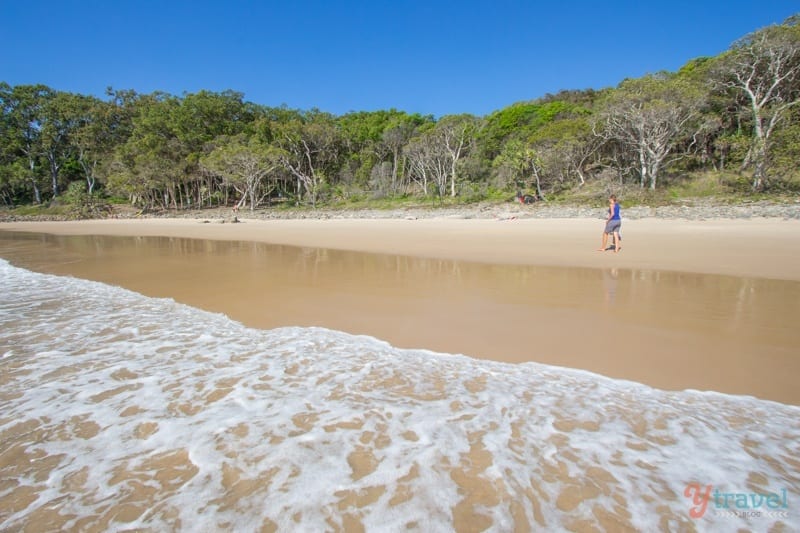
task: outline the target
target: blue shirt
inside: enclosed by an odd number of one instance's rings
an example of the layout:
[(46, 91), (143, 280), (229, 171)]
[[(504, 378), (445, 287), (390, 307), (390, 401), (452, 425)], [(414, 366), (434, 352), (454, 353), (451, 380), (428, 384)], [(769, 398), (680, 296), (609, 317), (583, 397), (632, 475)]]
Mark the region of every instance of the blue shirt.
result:
[[(620, 204), (615, 202), (613, 215), (610, 220), (617, 220), (621, 219), (620, 214)], [(609, 212), (611, 211), (609, 208)]]

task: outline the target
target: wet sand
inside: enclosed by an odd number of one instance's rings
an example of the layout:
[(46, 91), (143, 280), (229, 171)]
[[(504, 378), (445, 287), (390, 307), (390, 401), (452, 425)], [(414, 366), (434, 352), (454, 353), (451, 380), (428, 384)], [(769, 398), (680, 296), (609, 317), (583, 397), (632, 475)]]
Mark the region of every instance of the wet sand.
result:
[[(5, 531), (577, 531), (787, 531), (797, 521), (791, 504), (775, 509), (763, 505), (736, 518), (715, 502), (699, 501), (701, 483), (724, 491), (794, 502), (799, 499), (800, 407), (729, 395), (659, 391), (640, 384), (537, 364), (514, 365), (391, 347), (382, 341), (314, 328), (251, 329), (242, 327), (223, 316), (75, 278), (47, 276), (2, 265), (0, 311), (0, 442), (0, 530)], [(264, 275), (280, 277), (288, 283), (318, 272), (310, 292), (341, 275), (325, 271), (334, 266), (374, 286), (382, 302), (387, 282), (389, 259), (255, 245), (253, 256)], [(154, 247), (148, 239), (131, 239), (142, 253), (157, 249), (164, 264), (185, 256), (202, 265), (204, 256), (242, 262), (249, 244), (161, 238)], [(109, 238), (68, 237), (66, 260), (93, 250), (101, 256), (125, 254), (132, 244)], [(436, 278), (440, 263), (398, 259), (397, 272), (422, 272)], [(470, 282), (470, 268), (442, 262), (442, 284)], [(593, 277), (565, 273), (570, 282), (587, 290)], [(139, 264), (155, 276), (159, 260), (146, 265), (133, 261), (126, 271), (133, 276)], [(532, 278), (555, 284), (559, 278), (534, 269)], [(276, 305), (261, 294), (262, 309)], [(527, 279), (517, 279), (516, 286), (533, 288)], [(762, 294), (758, 283), (744, 292)]]
[[(149, 296), (168, 297), (207, 310), (221, 312), (251, 327), (268, 328), (287, 325), (318, 326), (381, 338), (399, 347), (420, 348), (510, 362), (531, 361), (578, 368), (671, 390), (697, 389), (755, 396), (800, 405), (800, 394), (793, 380), (800, 370), (800, 334), (792, 323), (800, 307), (800, 222), (769, 220), (691, 222), (656, 220), (625, 221), (622, 253), (598, 252), (600, 220), (411, 220), (246, 221), (242, 224), (203, 223), (195, 220), (98, 221), (67, 223), (17, 223), (0, 225), (0, 229), (24, 233), (0, 233), (0, 256), (32, 270), (77, 276), (122, 286)], [(133, 239), (90, 236), (140, 236)]]

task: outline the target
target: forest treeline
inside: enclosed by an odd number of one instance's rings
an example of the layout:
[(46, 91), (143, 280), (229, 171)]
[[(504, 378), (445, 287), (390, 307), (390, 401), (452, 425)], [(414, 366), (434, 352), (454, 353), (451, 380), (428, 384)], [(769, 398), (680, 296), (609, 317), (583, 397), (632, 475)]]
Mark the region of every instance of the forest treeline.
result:
[(800, 14), (745, 36), (719, 56), (693, 59), (677, 72), (661, 72), (622, 81), (617, 87), (600, 90), (569, 90), (528, 102), (516, 103), (483, 117), (464, 114), (437, 118), (397, 110), (357, 112), (336, 116), (317, 109), (301, 110), (253, 104), (234, 91), (193, 93), (180, 96), (109, 89), (106, 99), (60, 91), (41, 85), (0, 85), (0, 205), (45, 204), (60, 199), (83, 202), (114, 196), (142, 208), (195, 208), (224, 205), (254, 208), (285, 200), (311, 206), (344, 200), (410, 197), (470, 201), (503, 196), (522, 190), (544, 199), (580, 189), (607, 191), (622, 187), (650, 190), (711, 174), (744, 191), (800, 190)]

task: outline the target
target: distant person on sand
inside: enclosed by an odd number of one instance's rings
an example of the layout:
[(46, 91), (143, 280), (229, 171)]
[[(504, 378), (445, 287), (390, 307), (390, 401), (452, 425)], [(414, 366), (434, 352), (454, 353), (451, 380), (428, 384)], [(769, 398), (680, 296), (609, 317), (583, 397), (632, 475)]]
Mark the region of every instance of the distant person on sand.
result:
[(620, 206), (615, 195), (611, 195), (609, 198), (609, 205), (605, 228), (602, 237), (602, 246), (598, 251), (607, 251), (608, 236), (613, 234), (613, 247), (615, 252), (621, 251), (621, 238), (620, 233), (621, 225)]

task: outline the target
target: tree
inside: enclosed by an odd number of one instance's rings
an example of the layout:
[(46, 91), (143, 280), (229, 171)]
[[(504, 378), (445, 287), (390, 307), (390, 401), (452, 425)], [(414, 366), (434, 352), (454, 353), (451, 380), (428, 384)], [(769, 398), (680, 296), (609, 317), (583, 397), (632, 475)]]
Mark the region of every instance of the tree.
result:
[(462, 157), (466, 156), (469, 151), (473, 146), (476, 135), (481, 126), (481, 120), (471, 115), (452, 115), (441, 118), (431, 132), (434, 140), (433, 146), (444, 156), (447, 162), (451, 198), (456, 196), (456, 183), (458, 179), (458, 164)]
[[(494, 112), (485, 119), (485, 123), (477, 137), (484, 157), (491, 161), (502, 152), (504, 143), (512, 139), (523, 140), (528, 138), (540, 128), (553, 121), (574, 116), (588, 113), (587, 108), (581, 103), (590, 101), (595, 97), (595, 93), (591, 91), (585, 93), (581, 92), (570, 93), (563, 91), (557, 96), (547, 95), (544, 99), (532, 102), (517, 103)], [(567, 100), (554, 99), (562, 97)]]
[(248, 107), (242, 102), (243, 94), (233, 91), (226, 91), (218, 93), (203, 90), (192, 94), (186, 94), (178, 101), (178, 105), (170, 110), (170, 126), (175, 136), (186, 146), (189, 159), (196, 161), (204, 152), (205, 145), (221, 135), (235, 135), (241, 133), (244, 125), (252, 121)]
[(112, 148), (107, 142), (108, 136), (104, 133), (110, 130), (105, 125), (103, 108), (108, 104), (92, 98), (84, 98), (85, 113), (88, 117), (75, 131), (72, 138), (72, 143), (78, 163), (83, 173), (86, 184), (86, 193), (92, 195), (97, 181), (97, 168), (102, 158), (109, 156)]
[(60, 192), (59, 176), (62, 166), (71, 155), (73, 148), (71, 137), (77, 129), (90, 120), (86, 103), (86, 97), (70, 93), (58, 91), (46, 99), (41, 111), (39, 127), (42, 153), (48, 163), (53, 197), (57, 197)]
[(338, 179), (349, 183), (362, 185), (368, 183), (371, 176), (375, 174), (376, 168), (382, 168), (385, 161), (389, 154), (387, 147), (381, 141), (381, 137), (389, 121), (400, 112), (393, 109), (389, 111), (351, 112), (337, 118), (335, 122), (341, 134), (341, 139), (344, 156), (344, 164)]
[(405, 182), (401, 173), (401, 161), (403, 161), (403, 152), (404, 148), (413, 137), (420, 127), (424, 125), (430, 125), (434, 124), (433, 117), (415, 114), (413, 115), (404, 115), (396, 117), (392, 120), (382, 134), (382, 138), (383, 144), (391, 154), (392, 158), (391, 177), (390, 188), (391, 192), (396, 193)]
[(115, 91), (108, 89), (107, 93), (111, 98), (108, 102), (91, 97), (81, 97), (81, 109), (85, 116), (71, 136), (71, 146), (86, 183), (86, 191), (91, 197), (98, 182), (100, 169), (104, 167), (107, 173), (116, 148), (124, 144), (128, 139), (132, 130), (132, 117), (139, 97), (132, 91)]
[(405, 148), (405, 153), (408, 163), (410, 178), (418, 184), (427, 197), (429, 184), (433, 183), (436, 188), (437, 196), (441, 199), (446, 194), (447, 181), (450, 175), (450, 163), (441, 143), (441, 138), (437, 136), (433, 129), (429, 129), (411, 140)]
[(558, 168), (562, 179), (571, 174), (577, 177), (579, 186), (583, 186), (586, 182), (586, 168), (590, 160), (597, 153), (600, 143), (598, 138), (592, 133), (591, 124), (584, 115), (551, 122), (541, 128), (529, 138), (529, 142), (540, 151), (545, 151), (550, 156), (544, 158), (552, 161), (552, 169)]
[[(137, 112), (132, 122), (132, 130), (127, 142), (116, 151), (113, 173), (109, 177), (109, 181), (113, 188), (126, 193), (134, 204), (143, 204), (143, 207), (177, 207), (179, 191), (188, 161), (189, 148), (177, 137), (172, 119), (180, 103), (178, 99), (164, 93), (154, 93), (141, 99), (137, 106)], [(198, 205), (202, 204), (201, 192), (198, 188), (195, 192)]]
[(698, 113), (702, 97), (695, 86), (681, 79), (663, 73), (624, 81), (617, 90), (609, 94), (594, 126), (596, 134), (605, 140), (613, 140), (628, 148), (636, 157), (641, 188), (648, 184), (651, 189), (655, 189), (661, 167), (686, 155), (674, 151), (679, 140)]
[[(12, 88), (4, 84), (2, 94), (4, 121), (3, 142), (8, 144), (14, 151), (18, 152), (20, 157), (14, 165), (15, 170), (13, 174), (22, 178), (30, 185), (35, 203), (42, 204), (42, 188), (41, 179), (42, 170), (40, 162), (43, 151), (41, 128), (43, 109), (49, 99), (53, 99), (54, 91), (43, 85), (19, 85)], [(23, 165), (26, 170), (22, 171)]]
[(297, 194), (308, 195), (312, 206), (316, 206), (320, 190), (328, 176), (332, 176), (338, 159), (341, 136), (330, 114), (313, 111), (304, 117), (276, 125), (276, 135), (274, 143), (278, 149), (277, 156), (279, 162), (297, 181)]
[(201, 158), (200, 163), (202, 167), (225, 177), (226, 182), (230, 185), (241, 195), (235, 207), (240, 208), (248, 200), (251, 212), (262, 201), (264, 197), (272, 192), (275, 187), (265, 187), (265, 178), (279, 166), (276, 150), (254, 137), (248, 138), (244, 134), (239, 136), (218, 138), (217, 145), (210, 154)]
[(800, 100), (800, 28), (796, 15), (783, 26), (771, 26), (746, 36), (734, 44), (731, 50), (721, 57), (715, 80), (717, 85), (743, 94), (748, 105), (753, 121), (753, 142), (750, 155), (754, 168), (752, 186), (753, 191), (763, 190), (767, 184), (769, 141), (776, 126)]
[(495, 159), (494, 166), (509, 168), (515, 177), (515, 185), (521, 182), (524, 187), (530, 186), (525, 176), (532, 175), (533, 181), (538, 199), (544, 197), (541, 180), (543, 169), (543, 165), (542, 160), (538, 152), (529, 144), (517, 139), (513, 139), (504, 144), (502, 152)]
[(790, 114), (786, 121), (786, 125), (781, 127), (771, 138), (770, 147), (770, 163), (773, 174), (781, 173), (790, 175), (797, 172), (800, 159), (800, 106), (795, 106), (790, 110)]

